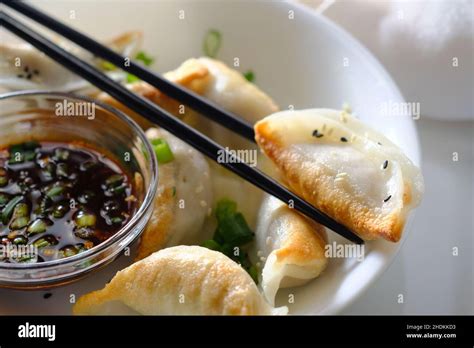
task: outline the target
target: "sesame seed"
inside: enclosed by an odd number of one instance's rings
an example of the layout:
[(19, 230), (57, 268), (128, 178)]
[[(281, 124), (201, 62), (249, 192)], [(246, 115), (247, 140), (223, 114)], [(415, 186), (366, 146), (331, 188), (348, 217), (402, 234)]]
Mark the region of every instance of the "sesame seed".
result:
[(383, 169), (386, 169), (388, 165), (388, 160), (385, 160), (382, 166)]
[(260, 256), (260, 260), (263, 262), (265, 262), (266, 258), (262, 256), (261, 258)]
[(201, 207), (206, 207), (207, 205), (207, 203), (203, 200), (201, 200), (200, 203)]
[(259, 251), (258, 249), (257, 254), (258, 257), (262, 257), (263, 255), (263, 253), (260, 249)]
[(315, 129), (312, 134), (312, 136), (318, 138), (323, 137), (323, 134), (319, 133), (317, 129)]
[(388, 202), (392, 196), (390, 194), (385, 200), (384, 198), (384, 202)]
[(348, 141), (347, 138), (343, 137), (341, 137), (340, 140), (342, 142), (347, 142)]
[(267, 237), (266, 240), (266, 244), (268, 247), (271, 243), (271, 237)]
[(195, 191), (197, 193), (199, 193), (203, 191), (204, 189), (203, 185), (201, 184), (199, 185), (198, 185)]

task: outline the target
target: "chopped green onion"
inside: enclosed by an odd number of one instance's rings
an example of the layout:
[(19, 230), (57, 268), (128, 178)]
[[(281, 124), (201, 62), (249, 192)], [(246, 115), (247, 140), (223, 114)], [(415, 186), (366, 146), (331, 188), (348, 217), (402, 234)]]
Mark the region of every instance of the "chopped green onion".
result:
[(27, 233), (30, 235), (42, 233), (46, 231), (48, 227), (48, 226), (52, 225), (52, 222), (45, 219), (36, 219), (29, 225), (27, 229)]
[(0, 193), (0, 207), (2, 207), (8, 203), (10, 199), (10, 196), (8, 194), (4, 193)]
[(36, 158), (36, 153), (33, 151), (26, 151), (28, 152), (24, 152), (23, 156), (25, 161), (31, 161)]
[(69, 204), (63, 202), (56, 205), (53, 208), (52, 214), (54, 218), (62, 218), (69, 210)]
[(82, 227), (74, 229), (74, 234), (78, 237), (84, 239), (89, 239), (95, 236), (95, 230), (92, 229), (88, 227)]
[(67, 163), (58, 163), (56, 169), (56, 175), (60, 177), (68, 177), (69, 175), (68, 171), (68, 167)]
[(108, 177), (105, 182), (106, 186), (113, 186), (111, 187), (117, 186), (123, 183), (124, 181), (124, 176), (119, 174), (115, 174)]
[(4, 225), (6, 225), (8, 222), (13, 212), (14, 207), (21, 201), (23, 200), (23, 197), (21, 196), (17, 196), (8, 202), (8, 203), (4, 208), (2, 211), (1, 215), (1, 219)]
[(141, 52), (138, 52), (135, 58), (135, 59), (143, 62), (145, 64), (143, 65), (149, 66), (153, 63), (154, 59), (146, 54), (144, 51), (139, 51)]
[(214, 29), (210, 29), (206, 34), (203, 44), (203, 51), (205, 55), (212, 58), (216, 58), (220, 47), (221, 45), (221, 33), (218, 31)]
[(27, 239), (23, 236), (20, 235), (15, 238), (14, 237), (13, 244), (16, 245), (23, 245), (27, 243)]
[(78, 252), (77, 248), (74, 246), (69, 245), (64, 247), (59, 250), (59, 257), (62, 258), (73, 256), (77, 254)]
[(103, 60), (101, 60), (99, 64), (99, 65), (102, 69), (103, 70), (108, 71), (112, 71), (116, 69), (116, 66), (113, 64), (107, 61)]
[(29, 215), (29, 209), (27, 204), (25, 203), (20, 203), (16, 205), (13, 212), (13, 217), (15, 218), (20, 217), (24, 217)]
[(128, 73), (127, 72), (126, 78), (126, 82), (129, 83), (133, 83), (141, 80), (136, 76), (132, 74)]
[(3, 187), (7, 185), (9, 180), (6, 170), (2, 168), (0, 168), (0, 187)]
[(55, 154), (55, 158), (58, 160), (63, 161), (67, 161), (70, 155), (70, 153), (67, 149), (61, 148), (56, 148), (54, 152)]
[(156, 139), (151, 140), (152, 145), (157, 158), (158, 162), (164, 164), (169, 162), (173, 160), (174, 156), (168, 144), (164, 139), (158, 138)]
[(243, 73), (243, 75), (247, 81), (252, 82), (254, 82), (255, 79), (255, 75), (253, 71), (249, 70), (247, 72)]
[(222, 221), (224, 219), (231, 217), (236, 214), (237, 210), (237, 206), (236, 202), (235, 202), (225, 198), (220, 200), (217, 204), (216, 211), (215, 213), (218, 220), (218, 221)]
[(18, 152), (19, 151), (15, 152), (11, 152), (11, 155), (9, 161), (8, 159), (8, 164), (12, 165), (22, 163), (24, 162), (24, 155), (22, 152)]
[(91, 227), (95, 226), (97, 218), (94, 214), (89, 213), (82, 211), (80, 211), (76, 217), (75, 220), (77, 228), (78, 227)]
[(121, 224), (123, 221), (121, 217), (113, 217), (111, 220), (112, 224)]
[(217, 251), (221, 251), (221, 245), (219, 245), (216, 241), (211, 239), (211, 240), (204, 241), (202, 244), (203, 247), (213, 250)]
[(49, 189), (46, 193), (46, 196), (50, 198), (57, 196), (61, 194), (62, 194), (65, 189), (65, 187), (63, 186), (53, 186), (53, 187)]
[(41, 238), (33, 242), (33, 245), (39, 249), (43, 248), (47, 246), (54, 245), (58, 244), (58, 243), (57, 239), (53, 236), (49, 235)]
[(29, 221), (29, 217), (25, 216), (22, 216), (15, 218), (10, 225), (10, 228), (13, 230), (18, 230), (28, 225)]

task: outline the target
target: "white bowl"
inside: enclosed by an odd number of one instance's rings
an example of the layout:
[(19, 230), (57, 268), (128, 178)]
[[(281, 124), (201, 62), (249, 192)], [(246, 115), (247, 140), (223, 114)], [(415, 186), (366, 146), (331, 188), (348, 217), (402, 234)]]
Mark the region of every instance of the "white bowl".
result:
[[(297, 109), (316, 107), (340, 108), (344, 102), (349, 103), (356, 115), (397, 143), (417, 165), (421, 160), (414, 121), (409, 117), (383, 113), (381, 107), (404, 101), (401, 94), (388, 74), (372, 55), (353, 38), (332, 22), (296, 4), (280, 2), (218, 1), (183, 2), (119, 1), (113, 2), (55, 1), (34, 4), (71, 25), (97, 38), (107, 38), (127, 30), (140, 29), (145, 33), (144, 49), (156, 58), (155, 70), (162, 72), (175, 68), (187, 58), (202, 55), (202, 42), (205, 34), (211, 27), (220, 30), (223, 39), (218, 58), (231, 65), (238, 56), (242, 72), (248, 69), (255, 71), (257, 85), (275, 99), (282, 109), (292, 105)], [(287, 304), (288, 294), (294, 294), (294, 304), (289, 304), (290, 314), (333, 314), (339, 312), (353, 301), (383, 273), (398, 252), (410, 228), (408, 223), (402, 240), (397, 244), (381, 241), (367, 243), (365, 259), (361, 262), (351, 259), (332, 259), (323, 275), (303, 287), (280, 291), (277, 304)], [(121, 257), (115, 263), (78, 283), (54, 290), (51, 298), (43, 299), (42, 294), (0, 290), (0, 311), (4, 314), (34, 313), (39, 314), (69, 314), (71, 309), (70, 298), (101, 287), (119, 270), (132, 262), (131, 257)], [(185, 19), (178, 18), (183, 10)]]

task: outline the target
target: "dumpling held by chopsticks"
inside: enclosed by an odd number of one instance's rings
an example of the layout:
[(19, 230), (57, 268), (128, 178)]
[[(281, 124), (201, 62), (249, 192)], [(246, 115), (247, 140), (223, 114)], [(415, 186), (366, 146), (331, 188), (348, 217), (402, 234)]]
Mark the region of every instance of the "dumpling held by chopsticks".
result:
[(410, 210), (419, 204), (423, 191), (423, 179), (420, 171), (397, 146), (386, 138), (346, 112), (326, 109), (310, 109), (299, 111), (284, 111), (273, 114), (255, 124), (256, 139), (263, 152), (275, 163), (289, 187), (309, 202), (349, 228), (366, 240), (382, 238), (396, 243), (400, 238), (407, 215)]

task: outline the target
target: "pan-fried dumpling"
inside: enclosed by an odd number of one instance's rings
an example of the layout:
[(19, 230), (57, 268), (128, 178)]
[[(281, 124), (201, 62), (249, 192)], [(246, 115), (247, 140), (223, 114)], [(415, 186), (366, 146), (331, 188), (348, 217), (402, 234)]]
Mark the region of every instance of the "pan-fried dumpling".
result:
[(419, 169), (410, 161), (398, 147), (386, 138), (346, 112), (326, 109), (310, 109), (299, 111), (287, 111), (276, 113), (262, 120), (255, 125), (256, 139), (263, 152), (276, 164), (288, 186), (309, 202), (349, 228), (366, 240), (381, 238), (395, 242), (400, 239), (403, 228), (408, 212), (419, 204), (423, 191), (423, 179)]
[(154, 208), (150, 219), (141, 237), (139, 246), (137, 259), (141, 259), (162, 248), (182, 244), (191, 244), (200, 242), (199, 236), (206, 217), (211, 214), (212, 198), (212, 190), (208, 163), (199, 152), (165, 130), (151, 127), (146, 133), (148, 139), (163, 139), (168, 143), (175, 159), (167, 163), (159, 164), (158, 187), (154, 202)]
[(277, 199), (271, 196), (267, 196), (262, 204), (259, 214), (256, 230), (256, 240), (257, 256), (261, 257), (264, 262), (261, 279), (261, 287), (268, 302), (273, 305), (278, 289), (303, 285), (312, 279), (318, 277), (326, 267), (328, 261), (325, 255), (326, 235), (324, 228), (315, 222), (307, 219), (293, 210)]
[(178, 246), (159, 251), (117, 273), (113, 279), (102, 289), (85, 295), (80, 298), (73, 308), (73, 314), (80, 315), (126, 314), (161, 315), (250, 315), (287, 314), (287, 308), (283, 307), (275, 309), (265, 302), (258, 290), (255, 283), (243, 268), (223, 254), (209, 249), (197, 246)]

